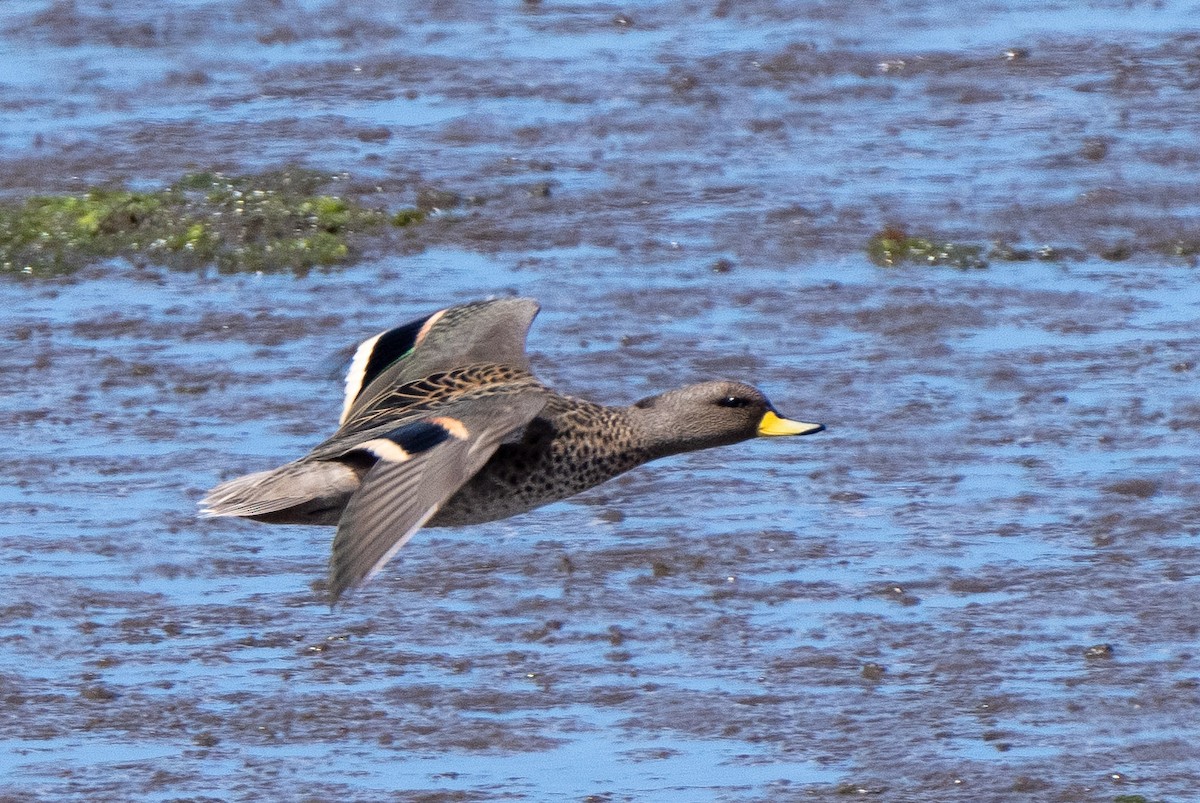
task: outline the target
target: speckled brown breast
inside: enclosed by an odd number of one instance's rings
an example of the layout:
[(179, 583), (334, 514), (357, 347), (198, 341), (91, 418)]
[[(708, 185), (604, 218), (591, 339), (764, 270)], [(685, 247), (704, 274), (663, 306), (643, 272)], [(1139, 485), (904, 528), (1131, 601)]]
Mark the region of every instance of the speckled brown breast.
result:
[(518, 442), (502, 444), (485, 466), (452, 497), (425, 526), (454, 526), (502, 519), (570, 496), (600, 484), (651, 459), (653, 455), (643, 449), (625, 411), (555, 394), (537, 418), (531, 422)]

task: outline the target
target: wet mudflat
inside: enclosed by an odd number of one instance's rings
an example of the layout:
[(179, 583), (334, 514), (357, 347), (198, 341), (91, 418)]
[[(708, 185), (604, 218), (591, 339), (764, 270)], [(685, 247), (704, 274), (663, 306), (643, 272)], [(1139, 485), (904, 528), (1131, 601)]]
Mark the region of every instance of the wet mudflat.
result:
[[(1093, 4), (1071, 13), (1036, 1), (982, 13), (971, 4), (908, 4), (901, 9), (781, 4), (450, 4), (383, 10), (375, 3), (52, 3), (10, 2), (2, 27), (0, 197), (163, 187), (196, 170), (250, 173), (296, 164), (330, 173), (366, 201), (390, 210), (427, 201), (430, 220), (369, 242), (350, 265), (301, 275), (169, 270), (147, 259), (104, 260), (62, 278), (5, 277), (0, 284), (0, 421), (7, 447), (0, 456), (0, 798), (18, 800), (786, 801), (790, 800), (1189, 801), (1200, 786), (1200, 552), (1196, 445), (1200, 301), (1192, 255), (1199, 240), (1195, 11), (1184, 5)], [(617, 404), (713, 375), (755, 381), (787, 415), (827, 423), (828, 433), (789, 442), (755, 442), (655, 463), (576, 499), (501, 523), (420, 533), (374, 583), (332, 612), (321, 594), (331, 531), (195, 519), (194, 502), (218, 480), (298, 456), (331, 431), (340, 408), (340, 361), (360, 338), (457, 301), (510, 292), (544, 303), (530, 342), (538, 375), (561, 390)], [(871, 264), (865, 245), (885, 226), (982, 247), (986, 268)]]

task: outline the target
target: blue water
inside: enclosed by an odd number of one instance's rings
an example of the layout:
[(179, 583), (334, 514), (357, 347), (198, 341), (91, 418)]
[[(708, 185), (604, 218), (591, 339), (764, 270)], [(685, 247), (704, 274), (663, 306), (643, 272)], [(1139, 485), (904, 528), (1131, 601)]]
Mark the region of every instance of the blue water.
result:
[[(1200, 299), (1193, 266), (1149, 245), (1194, 226), (1194, 121), (1189, 92), (1194, 4), (718, 5), (400, 4), (52, 3), (9, 2), (0, 30), (5, 198), (111, 183), (152, 189), (193, 170), (253, 171), (297, 162), (378, 186), (379, 205), (410, 204), (419, 187), (447, 188), (472, 200), (446, 212), (444, 238), (309, 276), (182, 273), (112, 261), (68, 279), (0, 283), (0, 412), (7, 450), (0, 457), (0, 692), (0, 791), (32, 800), (327, 799), (740, 801), (838, 799), (859, 788), (885, 800), (1009, 801), (1019, 786), (1049, 798), (1189, 800), (1197, 785), (1194, 715), (1197, 562), (1195, 360)], [(786, 443), (755, 442), (656, 463), (578, 498), (506, 522), (421, 533), (372, 585), (332, 612), (321, 595), (330, 530), (195, 519), (195, 501), (217, 481), (299, 456), (332, 430), (347, 350), (368, 335), (457, 301), (512, 292), (543, 302), (529, 345), (538, 375), (561, 390), (616, 404), (714, 375), (755, 381), (788, 416), (827, 423), (828, 432)], [(980, 271), (871, 265), (862, 246), (887, 222), (973, 241), (1079, 249), (1080, 258), (1002, 263)], [(1138, 245), (1128, 260), (1101, 259), (1095, 242)], [(1087, 647), (1108, 643), (1112, 658), (1087, 658)]]

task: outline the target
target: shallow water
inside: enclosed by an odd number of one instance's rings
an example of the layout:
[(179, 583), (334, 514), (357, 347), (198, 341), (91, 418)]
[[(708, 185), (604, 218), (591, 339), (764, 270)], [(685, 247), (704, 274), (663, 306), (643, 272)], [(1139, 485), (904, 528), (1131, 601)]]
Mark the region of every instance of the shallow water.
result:
[[(1196, 439), (1200, 296), (1191, 262), (1157, 255), (1155, 244), (1196, 235), (1196, 7), (1188, 4), (824, 5), (773, 3), (518, 4), (236, 3), (50, 3), (8, 2), (0, 40), (0, 194), (10, 198), (109, 183), (155, 188), (197, 168), (246, 172), (295, 162), (341, 174), (393, 207), (434, 186), (470, 199), (445, 226), (414, 229), (403, 250), (309, 277), (189, 274), (108, 262), (67, 279), (0, 283), (3, 428), (0, 545), (0, 796), (20, 800), (843, 800), (1191, 800), (1200, 786)], [(330, 531), (195, 519), (194, 502), (217, 480), (299, 456), (333, 428), (345, 351), (364, 336), (460, 300), (512, 292), (544, 302), (529, 343), (539, 375), (562, 390), (617, 403), (711, 375), (754, 380), (784, 413), (830, 426), (816, 438), (752, 443), (662, 461), (582, 496), (506, 522), (420, 534), (373, 584), (331, 613), (321, 594)], [(887, 222), (964, 239), (1077, 250), (1080, 259), (994, 263), (986, 270), (871, 266), (863, 247)]]

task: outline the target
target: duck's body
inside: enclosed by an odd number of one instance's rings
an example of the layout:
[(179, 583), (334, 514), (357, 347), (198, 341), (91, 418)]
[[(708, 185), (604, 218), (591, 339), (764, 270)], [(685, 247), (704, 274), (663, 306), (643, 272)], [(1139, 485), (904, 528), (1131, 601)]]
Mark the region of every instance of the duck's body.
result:
[(453, 526), (501, 519), (574, 495), (657, 457), (737, 442), (758, 435), (796, 435), (820, 431), (823, 426), (780, 419), (762, 393), (747, 384), (723, 381), (689, 386), (624, 407), (609, 407), (556, 394), (530, 373), (524, 350), (526, 332), (539, 307), (530, 299), (502, 299), (453, 307), (370, 339), (359, 346), (346, 383), (346, 399), (339, 431), (305, 457), (273, 470), (240, 477), (214, 488), (201, 503), (204, 516), (240, 516), (273, 523), (338, 525), (331, 562), (330, 592), (335, 602), (343, 592), (366, 582), (422, 526)]
[(573, 495), (602, 483), (646, 461), (619, 409), (550, 393), (546, 404), (517, 437), (500, 445), (488, 462), (455, 493), (430, 521), (428, 526), (453, 526), (479, 523), (509, 517)]

